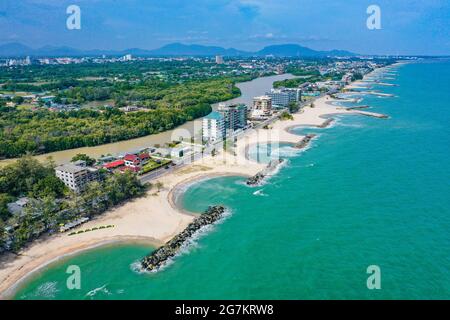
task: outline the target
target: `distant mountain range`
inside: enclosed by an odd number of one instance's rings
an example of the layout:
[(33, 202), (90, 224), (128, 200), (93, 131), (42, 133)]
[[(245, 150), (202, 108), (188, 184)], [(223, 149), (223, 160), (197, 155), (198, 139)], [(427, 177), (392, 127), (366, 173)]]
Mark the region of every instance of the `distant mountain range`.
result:
[(8, 44), (0, 45), (0, 56), (4, 57), (23, 56), (43, 56), (50, 57), (73, 56), (97, 56), (101, 55), (118, 56), (128, 54), (139, 56), (213, 56), (217, 55), (230, 56), (264, 56), (287, 57), (315, 57), (338, 56), (355, 56), (358, 54), (343, 50), (319, 51), (315, 50), (296, 44), (292, 44), (272, 45), (255, 52), (244, 51), (232, 48), (227, 49), (219, 46), (208, 46), (192, 44), (190, 45), (179, 43), (175, 43), (169, 44), (157, 49), (149, 50), (134, 48), (119, 51), (107, 50), (81, 50), (68, 47), (64, 47), (46, 46), (38, 49), (34, 49), (19, 43), (10, 43)]

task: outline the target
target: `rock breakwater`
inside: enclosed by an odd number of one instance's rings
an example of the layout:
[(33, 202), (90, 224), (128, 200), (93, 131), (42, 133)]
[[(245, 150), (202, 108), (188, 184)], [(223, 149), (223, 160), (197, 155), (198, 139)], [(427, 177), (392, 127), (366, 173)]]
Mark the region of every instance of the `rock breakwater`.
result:
[(294, 147), (298, 149), (302, 149), (306, 147), (315, 136), (316, 138), (316, 134), (307, 134), (304, 138), (294, 145)]
[(367, 109), (371, 107), (367, 105), (363, 105), (361, 106), (348, 107), (345, 109), (350, 111), (352, 110), (363, 109)]
[(266, 168), (259, 172), (255, 175), (247, 179), (246, 183), (247, 185), (252, 186), (260, 184), (265, 177), (275, 171), (278, 166), (285, 161), (283, 160), (285, 159), (276, 159), (270, 161)]
[(329, 126), (334, 120), (335, 119), (331, 118), (329, 119), (328, 119), (323, 123), (317, 126), (319, 128), (325, 128)]
[(164, 245), (156, 250), (151, 254), (143, 259), (141, 263), (143, 268), (148, 271), (156, 271), (166, 264), (166, 262), (177, 254), (185, 243), (191, 239), (195, 233), (203, 227), (214, 223), (221, 219), (225, 212), (225, 207), (221, 206), (210, 206), (204, 213), (199, 216), (192, 222), (180, 233)]

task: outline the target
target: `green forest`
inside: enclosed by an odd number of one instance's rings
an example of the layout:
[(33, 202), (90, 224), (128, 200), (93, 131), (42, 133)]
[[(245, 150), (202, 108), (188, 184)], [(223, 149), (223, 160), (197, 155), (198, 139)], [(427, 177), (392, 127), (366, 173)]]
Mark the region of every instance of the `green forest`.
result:
[[(43, 234), (57, 232), (60, 225), (81, 217), (92, 217), (102, 213), (111, 207), (131, 198), (142, 195), (146, 189), (138, 180), (135, 174), (128, 171), (123, 173), (109, 174), (102, 172), (99, 181), (90, 182), (81, 195), (70, 191), (55, 175), (54, 164), (50, 159), (43, 164), (29, 156), (26, 156), (0, 170), (0, 252), (4, 251), (5, 245), (12, 251), (17, 251), (27, 243)], [(8, 211), (7, 204), (14, 201), (21, 197), (28, 197), (28, 205), (24, 208), (22, 213), (13, 214)]]
[[(115, 106), (95, 108), (80, 108), (76, 110), (55, 112), (44, 107), (34, 110), (7, 107), (0, 102), (0, 158), (12, 158), (27, 154), (39, 154), (86, 146), (92, 146), (139, 137), (171, 129), (193, 119), (204, 116), (211, 112), (210, 104), (230, 99), (240, 95), (240, 91), (234, 84), (238, 81), (250, 80), (252, 76), (246, 75), (239, 77), (216, 77), (206, 80), (190, 80), (178, 82), (171, 82), (150, 78), (132, 82), (128, 81), (114, 82), (104, 80), (90, 81), (68, 80), (66, 79), (40, 85), (34, 89), (39, 90), (51, 89), (56, 96), (55, 102), (70, 104), (75, 103), (79, 105), (91, 101), (104, 101), (112, 98)], [(117, 108), (126, 105), (135, 105), (142, 108), (140, 112), (126, 113)], [(16, 82), (15, 86), (9, 81), (2, 89), (32, 89), (25, 84), (23, 88)]]

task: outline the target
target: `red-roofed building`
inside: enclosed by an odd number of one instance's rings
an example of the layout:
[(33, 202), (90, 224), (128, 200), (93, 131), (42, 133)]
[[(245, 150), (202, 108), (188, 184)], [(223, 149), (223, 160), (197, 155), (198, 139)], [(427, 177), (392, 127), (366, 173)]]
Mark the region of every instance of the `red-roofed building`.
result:
[(138, 155), (133, 154), (129, 154), (125, 155), (124, 159), (125, 163), (125, 166), (130, 167), (140, 167), (145, 164), (147, 163), (150, 158), (149, 154), (147, 153), (143, 153)]
[(140, 160), (138, 156), (133, 154), (128, 154), (124, 157), (125, 165), (128, 166), (139, 166), (140, 164)]
[(139, 155), (140, 160), (143, 161), (147, 162), (150, 158), (150, 155), (147, 153), (143, 153)]
[(134, 154), (127, 154), (123, 159), (126, 161), (134, 161), (138, 159), (138, 156)]
[(125, 165), (125, 161), (123, 160), (118, 160), (108, 163), (104, 164), (103, 167), (107, 169), (112, 170), (116, 169)]

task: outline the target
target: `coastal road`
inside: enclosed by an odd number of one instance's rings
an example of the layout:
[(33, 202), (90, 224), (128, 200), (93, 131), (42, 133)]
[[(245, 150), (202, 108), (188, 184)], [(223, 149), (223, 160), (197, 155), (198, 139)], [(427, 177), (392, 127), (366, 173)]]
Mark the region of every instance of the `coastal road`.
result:
[(151, 181), (156, 179), (165, 174), (172, 172), (176, 169), (180, 168), (185, 165), (183, 164), (179, 164), (174, 166), (173, 165), (169, 165), (168, 169), (165, 168), (165, 166), (159, 169), (153, 171), (149, 173), (138, 177), (141, 183), (145, 184), (151, 182)]
[(209, 155), (214, 148), (214, 147), (209, 147), (202, 152), (204, 153), (198, 152), (193, 155), (188, 155), (181, 159), (176, 161), (175, 165), (171, 164), (164, 166), (149, 173), (138, 177), (142, 184), (148, 183), (166, 174), (170, 173), (183, 167), (191, 163), (200, 159), (205, 155)]

